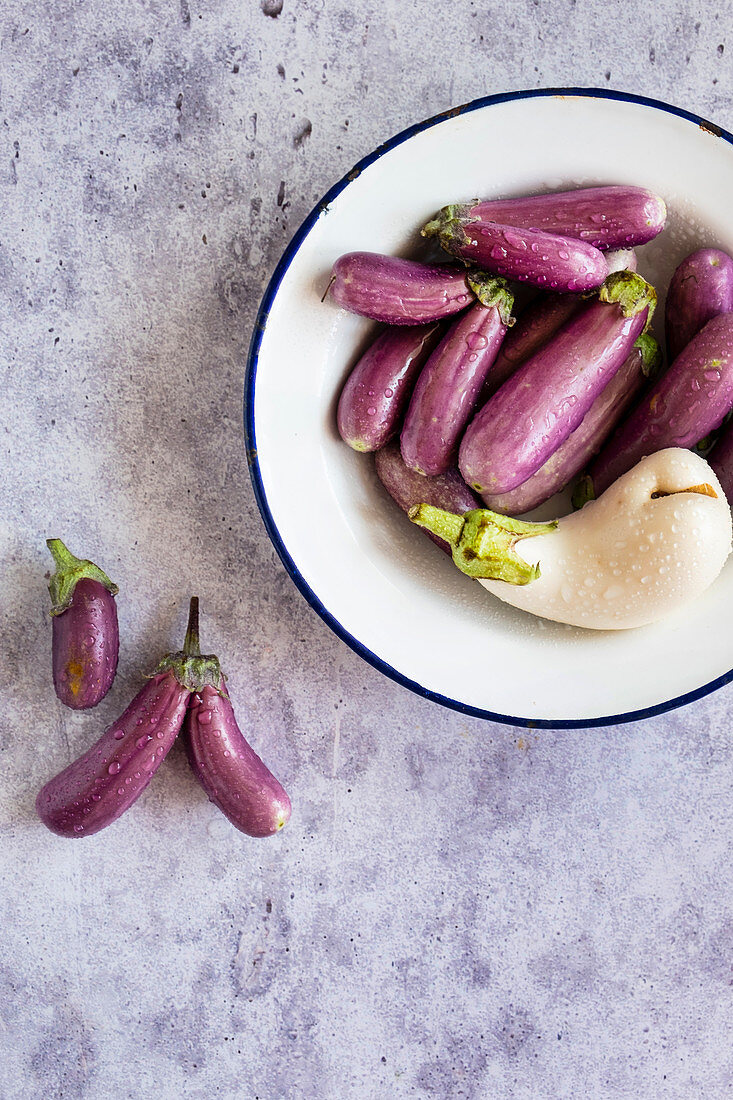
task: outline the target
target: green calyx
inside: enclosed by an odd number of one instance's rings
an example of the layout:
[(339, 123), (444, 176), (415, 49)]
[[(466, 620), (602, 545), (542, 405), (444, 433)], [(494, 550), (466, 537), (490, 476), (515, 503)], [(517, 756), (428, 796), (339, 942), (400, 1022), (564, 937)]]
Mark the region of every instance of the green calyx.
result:
[(591, 501), (596, 499), (595, 491), (592, 478), (588, 474), (584, 474), (579, 480), (572, 493), (571, 502), (574, 509), (578, 510)]
[(79, 558), (72, 554), (60, 539), (52, 538), (45, 541), (54, 561), (57, 570), (50, 578), (48, 586), (52, 603), (51, 616), (61, 615), (70, 606), (77, 583), (83, 579), (90, 579), (99, 582), (114, 596), (118, 593), (119, 589), (102, 570), (91, 561)]
[(216, 655), (202, 655), (200, 651), (199, 634), (199, 604), (198, 597), (191, 597), (188, 624), (183, 649), (179, 652), (167, 654), (154, 670), (151, 676), (172, 672), (179, 684), (192, 692), (200, 692), (206, 686), (211, 686), (222, 695), (221, 685), (224, 678)]
[(463, 573), (475, 578), (502, 580), (515, 585), (526, 585), (540, 576), (540, 566), (529, 564), (516, 554), (514, 547), (521, 539), (549, 533), (557, 528), (557, 522), (535, 523), (504, 516), (487, 509), (475, 509), (462, 516), (423, 503), (410, 509), (409, 518), (415, 523), (441, 538), (451, 546), (454, 563)]
[(470, 218), (471, 204), (452, 204), (442, 208), (435, 217), (426, 223), (421, 230), (421, 235), (425, 237), (437, 237), (442, 248), (450, 253), (460, 255), (460, 250), (471, 242), (465, 231), (465, 225), (473, 219)]
[[(421, 235), (425, 237), (437, 237), (442, 249), (462, 259), (462, 250), (472, 242), (465, 230), (465, 226), (478, 219), (471, 217), (472, 204), (452, 204), (442, 208), (435, 217), (426, 223), (421, 230)], [(508, 288), (507, 281), (501, 277), (479, 269), (470, 269), (466, 276), (467, 282), (479, 301), (485, 306), (497, 308), (503, 324), (508, 328), (514, 324), (512, 313), (514, 296)]]
[(646, 331), (637, 338), (634, 346), (640, 350), (642, 357), (642, 372), (647, 379), (653, 379), (658, 373), (662, 363), (662, 353), (658, 342), (651, 332)]
[(648, 313), (645, 331), (649, 326), (656, 306), (657, 296), (654, 287), (636, 273), (624, 270), (611, 273), (604, 282), (599, 293), (599, 301), (618, 305), (625, 317), (631, 317), (647, 308)]
[(470, 270), (466, 275), (467, 282), (479, 301), (486, 307), (493, 307), (497, 309), (503, 325), (508, 328), (514, 325), (516, 319), (511, 315), (515, 297), (508, 288), (506, 279), (481, 270)]
[(179, 684), (192, 692), (201, 692), (205, 686), (211, 686), (219, 692), (222, 676), (218, 658), (214, 655), (205, 655), (187, 656), (182, 652), (167, 655), (153, 671), (152, 676), (168, 672), (172, 672)]

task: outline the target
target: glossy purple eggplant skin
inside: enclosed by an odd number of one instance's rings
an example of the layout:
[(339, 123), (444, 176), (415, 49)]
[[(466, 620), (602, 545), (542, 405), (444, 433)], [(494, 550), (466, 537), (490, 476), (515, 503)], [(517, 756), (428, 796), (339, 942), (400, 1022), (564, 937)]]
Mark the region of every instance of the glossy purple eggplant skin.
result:
[(653, 289), (637, 275), (623, 272), (610, 276), (601, 295), (579, 311), (541, 349), (525, 362), (481, 409), (466, 430), (459, 451), (459, 468), (465, 481), (479, 493), (497, 496), (517, 488), (536, 472), (578, 426), (600, 393), (624, 362), (647, 322), (649, 306), (656, 300)]
[[(552, 337), (557, 330), (584, 304), (582, 296), (564, 293), (541, 293), (524, 308), (503, 342), (481, 394), (480, 403), (484, 403), (514, 371)], [(632, 249), (615, 249), (605, 254), (610, 273), (623, 270), (637, 272), (637, 257)]]
[(124, 713), (89, 750), (46, 784), (38, 794), (36, 808), (41, 821), (53, 832), (62, 837), (78, 838), (92, 835), (117, 820), (143, 792), (170, 749), (182, 726), (190, 691), (179, 683), (171, 671), (150, 678)]
[(513, 373), (558, 331), (584, 303), (581, 297), (569, 294), (552, 293), (539, 296), (525, 307), (513, 328), (509, 330), (499, 350), (491, 370), (486, 378), (481, 397), (481, 404), (485, 403)]
[(733, 312), (712, 317), (692, 339), (614, 433), (588, 470), (588, 495), (598, 497), (601, 493), (645, 456), (669, 447), (690, 447), (719, 426), (733, 405)]
[(418, 379), (408, 407), (400, 438), (401, 453), (406, 466), (425, 476), (439, 476), (456, 465), (459, 442), (464, 428), (474, 412), (480, 392), (507, 331), (512, 299), (510, 295), (508, 308), (504, 309), (497, 305), (487, 307), (478, 302), (455, 322), (428, 360)]
[(119, 631), (115, 598), (118, 588), (94, 562), (75, 556), (59, 538), (48, 538), (46, 543), (55, 565), (55, 571), (49, 578), (48, 586), (51, 599), (53, 681), (58, 698), (71, 709), (87, 709), (98, 704), (110, 688), (116, 672), (119, 646)]
[(464, 216), (484, 222), (494, 222), (526, 229), (539, 229), (549, 233), (576, 238), (600, 249), (625, 248), (646, 243), (658, 235), (664, 227), (666, 219), (666, 205), (659, 196), (644, 188), (622, 185), (610, 185), (523, 197), (482, 201), (460, 207)]
[(465, 269), (454, 265), (431, 265), (371, 252), (359, 251), (342, 255), (333, 266), (329, 292), (335, 302), (351, 312), (393, 325), (409, 325), (430, 323), (461, 311), (472, 303), (474, 296), (466, 277)]
[(665, 327), (669, 361), (672, 362), (706, 322), (716, 315), (733, 311), (733, 258), (721, 250), (710, 248), (695, 251), (684, 259), (675, 270), (668, 289), (665, 307)]
[(209, 685), (192, 696), (186, 715), (183, 738), (191, 768), (211, 800), (237, 829), (253, 837), (267, 837), (279, 831), (291, 817), (291, 802), (284, 789), (247, 742), (237, 723), (232, 706), (222, 681), (218, 691)]
[(360, 359), (349, 375), (340, 396), (337, 412), (337, 426), (342, 439), (355, 450), (362, 452), (376, 451), (400, 430), (404, 414), (416, 381), (433, 346), (439, 326), (433, 325), (390, 327), (381, 333)]
[(424, 236), (436, 236), (444, 249), (452, 255), (509, 279), (560, 292), (583, 292), (600, 286), (610, 273), (604, 254), (595, 247), (580, 240), (535, 229), (524, 229), (488, 221), (476, 221), (469, 218), (447, 218), (444, 223), (430, 222), (421, 230)]
[[(401, 509), (406, 513), (414, 506), (424, 503), (449, 511), (463, 514), (480, 506), (480, 500), (466, 485), (456, 468), (437, 476), (427, 477), (407, 468), (402, 458), (399, 445), (396, 441), (392, 441), (374, 455), (376, 472), (384, 488)], [(447, 542), (424, 529), (420, 529), (448, 555), (453, 553)]]
[(484, 504), (493, 511), (506, 515), (518, 516), (540, 506), (567, 486), (585, 467), (602, 446), (605, 440), (621, 418), (628, 410), (647, 379), (646, 371), (651, 370), (661, 354), (653, 337), (645, 337), (651, 346), (645, 357), (637, 342), (625, 361), (598, 396), (579, 425), (557, 449), (537, 472), (521, 485), (507, 493), (493, 496), (487, 493), (483, 498)]
[(70, 708), (80, 710), (95, 707), (107, 693), (115, 677), (119, 650), (119, 629), (115, 598), (104, 585), (93, 579), (84, 578), (76, 584), (69, 607), (64, 611), (52, 617), (52, 666), (54, 687), (59, 700)]
[(733, 507), (733, 421), (726, 426), (707, 457), (707, 460), (717, 476), (729, 502)]

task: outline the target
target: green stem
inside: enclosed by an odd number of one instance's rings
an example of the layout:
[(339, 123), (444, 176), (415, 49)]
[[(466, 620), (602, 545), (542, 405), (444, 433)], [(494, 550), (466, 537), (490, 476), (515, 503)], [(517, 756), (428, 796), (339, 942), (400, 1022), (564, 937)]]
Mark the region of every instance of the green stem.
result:
[(591, 475), (585, 474), (579, 479), (572, 494), (571, 501), (574, 508), (578, 510), (591, 501), (596, 499), (593, 481)]
[(94, 580), (101, 584), (114, 596), (118, 593), (119, 589), (101, 569), (88, 559), (81, 559), (72, 554), (59, 538), (49, 538), (46, 543), (56, 566), (56, 571), (51, 577), (48, 585), (52, 603), (51, 615), (60, 615), (70, 606), (76, 586), (82, 579)]
[(516, 585), (525, 585), (540, 576), (539, 565), (530, 565), (514, 551), (516, 543), (522, 539), (550, 533), (557, 528), (557, 520), (546, 523), (535, 523), (501, 515), (486, 509), (475, 509), (462, 516), (423, 503), (410, 509), (409, 519), (451, 544), (453, 561), (461, 571), (474, 578), (497, 579)]
[(471, 204), (451, 204), (441, 209), (436, 216), (425, 224), (420, 232), (423, 237), (437, 237), (442, 248), (450, 253), (460, 254), (459, 249), (467, 244), (470, 240), (465, 231), (464, 226), (473, 220), (470, 216)]
[(57, 538), (50, 538), (45, 541), (57, 568), (60, 571), (82, 564), (82, 560), (72, 554), (61, 540)]
[(183, 654), (188, 657), (201, 656), (199, 633), (199, 600), (197, 596), (192, 596), (190, 600), (189, 616), (186, 634), (183, 647)]
[(662, 361), (662, 355), (660, 347), (657, 341), (651, 332), (646, 331), (637, 338), (634, 346), (640, 350), (642, 357), (642, 373), (646, 379), (653, 379), (659, 372)]
[(464, 517), (424, 503), (412, 507), (408, 513), (410, 519), (416, 524), (425, 528), (446, 542), (452, 547), (457, 546), (464, 526)]
[(201, 691), (207, 684), (221, 693), (223, 677), (218, 659), (215, 655), (202, 655), (200, 650), (199, 631), (199, 598), (194, 596), (190, 598), (188, 625), (182, 651), (166, 655), (151, 675), (171, 672), (180, 685), (193, 692)]

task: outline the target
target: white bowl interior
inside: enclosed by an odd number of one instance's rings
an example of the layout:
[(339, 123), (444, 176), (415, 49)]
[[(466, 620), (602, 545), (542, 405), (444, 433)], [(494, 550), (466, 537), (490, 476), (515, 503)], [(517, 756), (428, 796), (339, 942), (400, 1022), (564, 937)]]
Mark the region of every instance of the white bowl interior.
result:
[(457, 570), (447, 558), (411, 524), (378, 484), (371, 457), (351, 452), (335, 431), (335, 405), (340, 386), (376, 326), (321, 300), (333, 262), (342, 253), (360, 249), (402, 255), (419, 254), (419, 227), (445, 202), (603, 183), (629, 183), (651, 188), (668, 201), (668, 224), (660, 238), (638, 250), (639, 269), (661, 292), (656, 331), (661, 337), (664, 290), (677, 263), (697, 246), (714, 245), (733, 251), (730, 197), (733, 192), (733, 147), (694, 122), (637, 102), (582, 96), (547, 96), (487, 105), (439, 122), (392, 148), (357, 175), (318, 218), (295, 253), (274, 297), (262, 337), (255, 376), (254, 423), (262, 491), (284, 545), (311, 592), (342, 628), (383, 663), (424, 690), (469, 707), (503, 716), (548, 722), (588, 722), (654, 707), (702, 687), (733, 669), (733, 633), (728, 626), (733, 597), (733, 561), (704, 597), (659, 624), (633, 631), (592, 632), (546, 622), (507, 607)]

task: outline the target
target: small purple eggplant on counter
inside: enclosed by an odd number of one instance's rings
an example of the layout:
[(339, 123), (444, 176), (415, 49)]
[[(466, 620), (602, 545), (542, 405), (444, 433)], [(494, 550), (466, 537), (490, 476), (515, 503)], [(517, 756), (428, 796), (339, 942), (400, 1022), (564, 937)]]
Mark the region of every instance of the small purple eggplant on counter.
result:
[(119, 589), (100, 568), (90, 561), (80, 559), (71, 553), (60, 539), (48, 539), (47, 544), (56, 565), (56, 571), (50, 578), (49, 587), (52, 603), (52, 666), (54, 687), (59, 700), (70, 708), (78, 710), (91, 708), (97, 705), (110, 689), (116, 673), (119, 648), (119, 630), (115, 597)]
[(141, 795), (167, 755), (182, 727), (189, 698), (194, 691), (201, 692), (206, 685), (218, 686), (222, 679), (217, 657), (200, 655), (191, 614), (183, 650), (166, 656), (122, 715), (91, 748), (44, 786), (36, 798), (36, 808), (41, 821), (53, 832), (63, 837), (78, 838), (92, 835), (116, 821)]
[(474, 412), (479, 395), (509, 326), (513, 323), (512, 314), (513, 298), (504, 279), (495, 277), (486, 280), (482, 302), (478, 302), (452, 325), (421, 371), (409, 404), (400, 438), (402, 457), (408, 467), (420, 474), (436, 476), (455, 466), (461, 434)]
[(431, 265), (371, 252), (359, 251), (343, 255), (335, 262), (327, 291), (337, 304), (351, 312), (388, 324), (407, 325), (430, 323), (461, 311), (474, 301), (471, 273), (456, 265)]
[(287, 823), (291, 814), (291, 802), (284, 789), (247, 742), (237, 723), (231, 702), (225, 688), (225, 681), (222, 675), (217, 685), (207, 684), (192, 695), (185, 718), (183, 738), (191, 768), (212, 802), (219, 808), (236, 828), (250, 836), (265, 837), (275, 834)]
[(435, 342), (439, 326), (434, 325), (389, 327), (382, 332), (359, 360), (349, 375), (340, 396), (337, 412), (337, 426), (342, 439), (355, 450), (362, 452), (376, 451), (400, 430), (404, 413), (416, 381)]
[(459, 468), (465, 481), (478, 492), (495, 496), (512, 491), (537, 472), (580, 423), (595, 400), (629, 355), (633, 345), (647, 324), (656, 301), (655, 289), (633, 272), (616, 272), (608, 277), (598, 297), (586, 305), (510, 377), (469, 423), (459, 449)]
[(493, 511), (512, 516), (518, 516), (540, 506), (567, 486), (586, 466), (624, 414), (630, 407), (642, 386), (657, 372), (661, 363), (661, 351), (655, 338), (649, 333), (644, 333), (637, 340), (629, 356), (598, 396), (579, 425), (556, 450), (540, 469), (521, 485), (507, 493), (494, 496), (485, 493), (484, 504)]
[(677, 267), (670, 282), (665, 305), (665, 324), (669, 362), (674, 361), (683, 349), (708, 321), (716, 315), (733, 311), (733, 259), (723, 251), (712, 248), (704, 248), (691, 253)]
[[(457, 469), (452, 469), (438, 476), (428, 477), (415, 472), (404, 464), (398, 442), (392, 441), (374, 455), (377, 476), (389, 495), (406, 514), (414, 507), (424, 502), (438, 508), (462, 514), (478, 507), (480, 503), (478, 498), (466, 485)], [(431, 532), (425, 531), (426, 535), (447, 553), (451, 555), (451, 548), (448, 543)]]
[(574, 499), (579, 505), (596, 497), (644, 457), (670, 447), (689, 448), (718, 427), (733, 406), (733, 312), (714, 316), (692, 339), (625, 419), (590, 466)]
[(462, 208), (448, 206), (422, 228), (422, 236), (437, 238), (442, 248), (455, 257), (510, 279), (561, 292), (583, 292), (600, 286), (609, 274), (608, 264), (603, 253), (592, 245), (578, 239), (534, 229), (520, 228), (491, 221), (479, 221), (458, 213)]
[(666, 206), (661, 197), (643, 188), (623, 185), (611, 185), (514, 198), (479, 201), (443, 207), (436, 219), (458, 219), (464, 223), (479, 223), (479, 230), (489, 222), (517, 228), (541, 230), (546, 233), (579, 239), (599, 249), (627, 248), (646, 243), (658, 235), (664, 227), (666, 219)]

